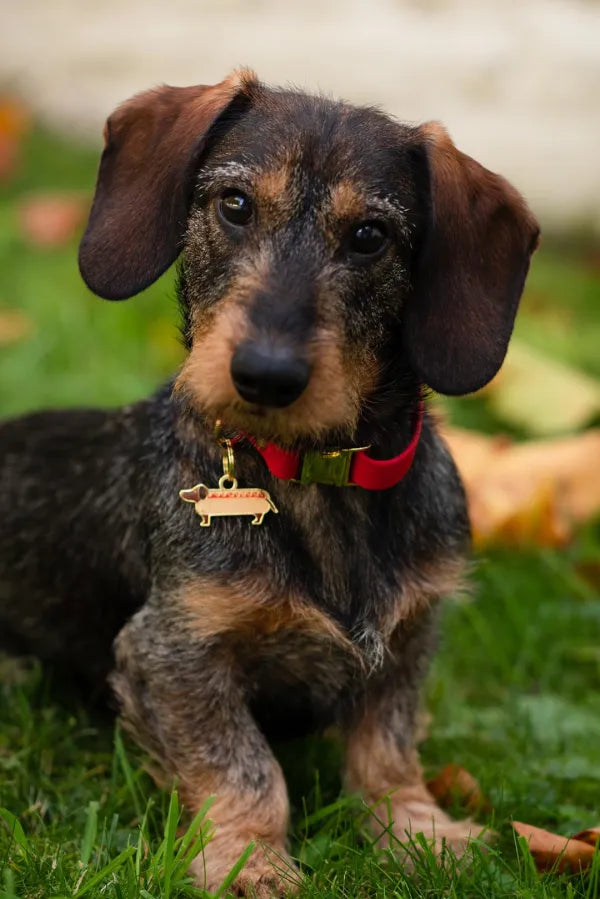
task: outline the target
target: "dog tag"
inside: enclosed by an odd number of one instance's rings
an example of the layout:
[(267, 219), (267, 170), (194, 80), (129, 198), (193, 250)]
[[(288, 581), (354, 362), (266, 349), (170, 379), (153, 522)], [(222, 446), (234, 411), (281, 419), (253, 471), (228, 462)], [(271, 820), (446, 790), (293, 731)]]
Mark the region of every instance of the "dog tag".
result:
[(218, 488), (210, 488), (203, 484), (199, 484), (189, 489), (183, 489), (178, 493), (181, 499), (195, 504), (195, 511), (201, 517), (200, 526), (205, 527), (210, 526), (212, 517), (253, 515), (252, 525), (261, 525), (264, 517), (269, 511), (279, 512), (267, 491), (259, 488), (238, 488), (237, 480), (225, 474), (219, 480)]

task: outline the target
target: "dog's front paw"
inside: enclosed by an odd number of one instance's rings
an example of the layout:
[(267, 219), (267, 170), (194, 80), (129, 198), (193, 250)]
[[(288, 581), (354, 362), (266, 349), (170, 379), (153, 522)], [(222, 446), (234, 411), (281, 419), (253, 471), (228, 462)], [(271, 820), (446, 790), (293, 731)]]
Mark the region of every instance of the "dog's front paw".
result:
[(393, 829), (394, 836), (401, 842), (406, 842), (419, 834), (423, 835), (427, 843), (431, 845), (438, 857), (445, 848), (451, 850), (457, 857), (461, 857), (465, 852), (470, 842), (476, 839), (482, 828), (470, 819), (462, 820), (453, 820), (434, 803), (417, 802), (413, 804), (409, 803), (395, 810)]
[(376, 815), (383, 830), (379, 842), (380, 846), (393, 848), (399, 843), (405, 845), (418, 843), (420, 834), (439, 858), (444, 850), (450, 851), (458, 858), (464, 855), (471, 841), (479, 838), (482, 830), (481, 826), (469, 819), (463, 820), (453, 820), (432, 801), (420, 800), (399, 801), (392, 798), (387, 806), (379, 806)]
[[(287, 853), (283, 848), (274, 849), (263, 844), (257, 845), (243, 868), (228, 888), (227, 894), (252, 899), (272, 899), (272, 897), (283, 897), (295, 893), (300, 883), (300, 873)], [(237, 859), (222, 851), (223, 847), (213, 840), (207, 847), (204, 853), (196, 858), (190, 869), (194, 876), (196, 885), (212, 893), (216, 893)]]

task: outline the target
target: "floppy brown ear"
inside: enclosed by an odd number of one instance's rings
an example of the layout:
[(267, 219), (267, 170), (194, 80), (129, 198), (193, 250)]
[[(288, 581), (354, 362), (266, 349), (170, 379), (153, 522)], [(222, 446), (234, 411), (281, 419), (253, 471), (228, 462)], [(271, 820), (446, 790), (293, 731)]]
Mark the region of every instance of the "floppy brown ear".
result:
[(182, 88), (163, 86), (136, 96), (122, 104), (109, 118), (105, 127), (105, 146), (101, 160), (90, 218), (80, 246), (79, 264), (82, 277), (91, 290), (104, 298), (114, 300), (127, 298), (141, 291), (159, 277), (179, 254), (185, 229), (195, 169), (209, 129), (240, 95), (248, 95), (257, 82), (251, 71), (236, 72), (215, 86), (202, 85)]
[(405, 351), (421, 379), (436, 391), (451, 395), (470, 393), (487, 384), (499, 369), (504, 359), (532, 253), (537, 247), (539, 235), (538, 224), (520, 194), (506, 181), (456, 149), (443, 127), (437, 123), (428, 123), (417, 129), (418, 146), (424, 150), (429, 184), (429, 219), (417, 265), (413, 291), (406, 305), (404, 327)]

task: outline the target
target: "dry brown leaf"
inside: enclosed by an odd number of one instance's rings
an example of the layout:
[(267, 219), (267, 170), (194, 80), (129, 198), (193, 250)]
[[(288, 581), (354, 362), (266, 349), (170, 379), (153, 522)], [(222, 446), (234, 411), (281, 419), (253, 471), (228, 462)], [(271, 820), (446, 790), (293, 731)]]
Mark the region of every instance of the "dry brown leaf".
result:
[(17, 171), (20, 155), (21, 139), (30, 127), (30, 118), (28, 112), (19, 102), (12, 98), (0, 96), (0, 182), (9, 180)]
[(33, 327), (33, 322), (26, 314), (18, 310), (14, 310), (0, 309), (0, 345), (4, 345), (12, 343), (24, 338), (30, 334)]
[(595, 847), (581, 840), (564, 837), (522, 822), (513, 821), (512, 826), (517, 833), (528, 841), (529, 848), (537, 868), (541, 871), (545, 871), (555, 868), (560, 872), (567, 870), (579, 870), (587, 868), (591, 863), (595, 853)]
[(506, 475), (515, 476), (524, 472), (531, 478), (550, 480), (556, 485), (558, 496), (564, 509), (570, 513), (575, 521), (580, 522), (587, 520), (600, 512), (600, 427), (573, 436), (551, 440), (527, 442), (515, 445), (504, 461), (503, 468)]
[(582, 428), (600, 414), (600, 381), (514, 340), (501, 370), (484, 391), (495, 413), (504, 420), (522, 428), (533, 435), (545, 436), (572, 431)]
[(23, 201), (18, 209), (21, 232), (27, 241), (37, 247), (45, 248), (63, 245), (73, 238), (85, 221), (89, 207), (88, 199), (79, 195), (61, 194), (39, 194)]
[(586, 521), (600, 513), (600, 428), (569, 437), (517, 443), (455, 428), (444, 428), (443, 433), (454, 457), (466, 487), (475, 543), (482, 546), (495, 541), (513, 543), (533, 542), (543, 545), (559, 546), (568, 541), (574, 524)]
[(590, 828), (582, 831), (574, 835), (573, 839), (586, 843), (594, 847), (600, 845), (600, 827), (595, 828)]
[(21, 137), (29, 130), (31, 122), (29, 112), (16, 98), (3, 95), (0, 95), (0, 134), (8, 135), (14, 137)]
[(555, 487), (551, 481), (529, 484), (508, 478), (486, 486), (483, 494), (479, 494), (474, 498), (472, 520), (476, 545), (484, 545), (492, 539), (509, 545), (532, 544), (547, 546), (565, 546), (572, 536), (571, 522), (558, 503)]
[(476, 779), (463, 767), (452, 763), (447, 765), (432, 779), (427, 782), (427, 787), (439, 804), (444, 807), (449, 807), (455, 804), (461, 805), (468, 813), (473, 814), (483, 811), (487, 812), (491, 809), (489, 802), (483, 795)]
[(504, 435), (497, 435), (491, 436), (472, 430), (457, 428), (442, 423), (440, 429), (464, 477), (468, 475), (473, 476), (488, 470), (491, 454), (498, 454), (508, 449), (513, 445), (513, 441)]

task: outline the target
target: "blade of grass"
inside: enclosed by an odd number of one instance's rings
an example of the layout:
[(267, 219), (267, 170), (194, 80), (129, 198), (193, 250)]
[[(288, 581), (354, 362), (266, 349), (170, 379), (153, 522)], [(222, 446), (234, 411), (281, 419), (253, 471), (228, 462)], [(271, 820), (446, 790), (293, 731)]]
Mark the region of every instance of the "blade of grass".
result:
[(135, 860), (134, 866), (136, 879), (139, 881), (141, 871), (142, 859), (148, 851), (149, 839), (147, 834), (148, 822), (148, 817), (149, 811), (154, 802), (150, 799), (147, 805), (141, 822), (138, 829), (138, 838), (136, 847)]
[(80, 859), (82, 866), (86, 867), (89, 862), (97, 835), (98, 817), (99, 802), (94, 800), (89, 802), (84, 832), (82, 840), (80, 855)]
[(192, 860), (196, 857), (212, 836), (210, 832), (210, 824), (207, 818), (208, 813), (215, 799), (214, 795), (208, 797), (198, 812), (194, 817), (180, 841), (176, 856), (176, 863), (183, 866), (186, 871)]
[(215, 895), (217, 898), (222, 896), (232, 884), (247, 862), (255, 848), (255, 842), (251, 841), (241, 855), (221, 884), (218, 889)]
[(19, 899), (16, 891), (14, 873), (8, 865), (4, 865), (4, 870), (3, 877), (5, 890), (0, 892), (0, 896), (3, 899)]
[(135, 853), (135, 846), (130, 846), (125, 849), (105, 866), (95, 874), (74, 893), (74, 899), (78, 899), (87, 893), (94, 887), (111, 874), (125, 864), (128, 859)]
[(114, 743), (115, 747), (115, 755), (119, 763), (132, 799), (138, 820), (143, 817), (142, 805), (142, 801), (135, 783), (135, 776), (132, 768), (129, 762), (122, 738), (120, 729), (117, 725), (115, 729)]
[(4, 822), (15, 843), (23, 854), (27, 853), (29, 847), (28, 840), (22, 826), (17, 817), (6, 808), (0, 808), (0, 817)]
[(600, 895), (600, 849), (597, 848), (596, 852), (592, 861), (591, 867), (587, 873), (587, 888), (585, 894), (585, 899), (593, 899), (599, 895)]
[(169, 805), (165, 827), (163, 868), (164, 872), (163, 891), (164, 899), (169, 899), (171, 890), (171, 876), (173, 871), (176, 866), (176, 860), (174, 854), (175, 837), (179, 818), (179, 806), (176, 790), (172, 790)]

